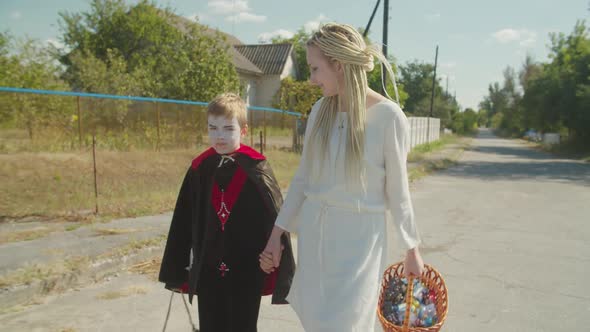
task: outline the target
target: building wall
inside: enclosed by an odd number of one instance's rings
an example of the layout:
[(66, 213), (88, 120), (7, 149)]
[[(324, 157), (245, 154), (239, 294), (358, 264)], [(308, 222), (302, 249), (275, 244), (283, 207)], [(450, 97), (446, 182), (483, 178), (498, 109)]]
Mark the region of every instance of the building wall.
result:
[(296, 69), (293, 55), (292, 55), (288, 57), (288, 58), (281, 74), (280, 77), (281, 80), (285, 78), (290, 76), (294, 78), (296, 77)]
[(259, 78), (257, 76), (239, 73), (239, 77), (243, 90), (240, 92), (243, 98), (247, 105), (257, 106), (257, 87), (258, 83), (257, 82)]
[(272, 107), (273, 99), (276, 93), (280, 87), (280, 82), (281, 80), (279, 75), (265, 75), (257, 80), (256, 91), (257, 95), (256, 99), (257, 103), (255, 106)]

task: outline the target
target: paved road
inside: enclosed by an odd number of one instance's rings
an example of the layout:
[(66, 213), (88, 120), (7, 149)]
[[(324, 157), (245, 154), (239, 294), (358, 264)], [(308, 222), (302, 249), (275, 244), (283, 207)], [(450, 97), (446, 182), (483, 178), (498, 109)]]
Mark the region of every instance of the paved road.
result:
[[(423, 179), (412, 186), (413, 199), (423, 239), (422, 251), (426, 261), (441, 271), (449, 287), (450, 311), (443, 331), (504, 331), (584, 331), (590, 324), (590, 292), (587, 281), (590, 269), (590, 164), (556, 158), (530, 149), (518, 141), (498, 139), (486, 131), (482, 131), (469, 150), (464, 153), (459, 165)], [(69, 328), (73, 331), (161, 331), (170, 294), (149, 278), (130, 274), (122, 274), (108, 281), (48, 298), (42, 303), (20, 312), (0, 315), (0, 331), (58, 331)], [(265, 298), (261, 311), (260, 332), (278, 331), (287, 332), (303, 331), (289, 306), (270, 306)], [(168, 331), (189, 331), (188, 321), (181, 301), (176, 297)], [(109, 300), (99, 298), (112, 291), (133, 292), (138, 294)]]
[(424, 240), (423, 252), (427, 261), (438, 267), (445, 277), (449, 289), (450, 311), (444, 331), (532, 331), (583, 331), (590, 327), (590, 291), (587, 280), (590, 275), (590, 163), (558, 159), (549, 155), (529, 149), (519, 141), (498, 139), (488, 131), (481, 131), (470, 150), (465, 152), (458, 166), (439, 173), (417, 183), (413, 191), (413, 197)]

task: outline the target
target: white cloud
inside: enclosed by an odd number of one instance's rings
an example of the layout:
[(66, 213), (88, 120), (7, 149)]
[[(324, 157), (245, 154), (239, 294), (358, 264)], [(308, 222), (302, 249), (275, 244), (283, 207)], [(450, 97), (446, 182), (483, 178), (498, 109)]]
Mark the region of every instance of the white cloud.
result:
[(276, 37), (288, 39), (294, 36), (294, 33), (290, 31), (282, 29), (281, 29), (271, 32), (267, 32), (263, 33), (258, 36), (258, 39), (260, 43), (269, 43), (272, 39)]
[(246, 12), (250, 11), (247, 1), (241, 0), (234, 0), (236, 1), (228, 0), (214, 0), (208, 2), (208, 6), (214, 14), (234, 14), (239, 13)]
[(536, 41), (537, 36), (536, 32), (524, 29), (519, 29), (519, 30), (507, 28), (495, 32), (491, 35), (497, 42), (502, 43), (507, 43), (516, 42), (522, 47), (529, 47), (533, 45)]
[[(266, 21), (267, 17), (266, 16), (253, 13), (246, 0), (213, 0), (208, 2), (208, 7), (211, 13), (209, 14), (225, 16), (225, 20), (236, 23), (245, 23), (243, 22), (260, 23)], [(204, 15), (198, 15), (199, 19), (203, 19)]]
[(247, 22), (260, 23), (266, 21), (267, 16), (253, 14), (251, 13), (244, 12), (234, 15), (226, 17), (226, 20), (232, 22), (238, 23)]
[(425, 17), (426, 20), (431, 22), (434, 21), (439, 20), (441, 18), (441, 14), (439, 13), (435, 13), (431, 14), (426, 14)]
[(18, 11), (13, 11), (12, 13), (11, 11), (10, 17), (13, 19), (17, 20), (21, 18), (22, 18), (22, 14)]
[(320, 14), (316, 19), (309, 21), (304, 24), (304, 29), (307, 33), (311, 33), (317, 30), (318, 30), (319, 27), (321, 23), (325, 23), (329, 21), (328, 17), (322, 14)]

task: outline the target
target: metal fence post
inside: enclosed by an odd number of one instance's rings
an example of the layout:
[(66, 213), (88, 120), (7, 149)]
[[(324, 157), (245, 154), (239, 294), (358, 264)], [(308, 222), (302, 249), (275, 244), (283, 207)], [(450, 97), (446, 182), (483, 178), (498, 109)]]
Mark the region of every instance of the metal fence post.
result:
[(78, 129), (79, 146), (81, 149), (82, 145), (82, 130), (81, 115), (80, 100), (80, 96), (77, 96), (77, 105)]
[(159, 103), (157, 102), (155, 102), (156, 107), (157, 133), (156, 151), (159, 152), (160, 150), (160, 116)]
[(93, 162), (94, 182), (95, 203), (95, 214), (97, 214), (97, 216), (99, 212), (98, 205), (98, 198), (97, 177), (96, 156), (96, 134), (93, 134), (93, 143), (92, 147), (93, 155)]
[(266, 147), (267, 130), (266, 125), (266, 111), (263, 111), (263, 126), (264, 138), (264, 142), (263, 142), (265, 149)]
[(260, 153), (263, 154), (264, 154), (263, 137), (263, 132), (261, 131), (259, 132), (260, 136)]

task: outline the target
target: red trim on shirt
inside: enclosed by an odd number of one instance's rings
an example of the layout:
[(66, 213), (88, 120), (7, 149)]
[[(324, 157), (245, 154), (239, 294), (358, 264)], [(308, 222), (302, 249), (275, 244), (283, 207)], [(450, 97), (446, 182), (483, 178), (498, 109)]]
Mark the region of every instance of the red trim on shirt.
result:
[(258, 160), (264, 160), (267, 158), (266, 157), (247, 145), (241, 144), (239, 148), (234, 152), (237, 153), (243, 154), (253, 159)]
[[(241, 144), (240, 143), (240, 147), (232, 153), (239, 153), (247, 156), (253, 159), (258, 160), (265, 160), (266, 157), (247, 145)], [(192, 168), (197, 169), (200, 164), (206, 159), (213, 155), (218, 154), (212, 146), (198, 156), (192, 161)]]
[(270, 295), (273, 294), (276, 284), (278, 277), (278, 269), (276, 269), (276, 270), (266, 275), (262, 292), (262, 296)]
[[(241, 167), (238, 166), (231, 180), (223, 194), (223, 195), (216, 181), (213, 182), (211, 201), (217, 215), (221, 223), (222, 231), (224, 228), (225, 224), (229, 218), (234, 205), (247, 179), (247, 175)], [(222, 206), (222, 202), (225, 203), (226, 212)]]
[(213, 147), (210, 147), (210, 148), (206, 150), (198, 156), (192, 161), (192, 167), (193, 169), (197, 169), (201, 162), (210, 157), (211, 156), (215, 155), (217, 153)]

